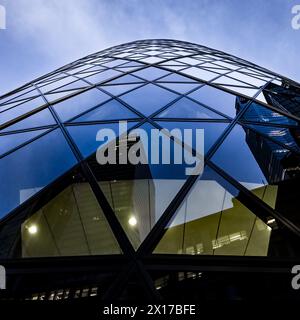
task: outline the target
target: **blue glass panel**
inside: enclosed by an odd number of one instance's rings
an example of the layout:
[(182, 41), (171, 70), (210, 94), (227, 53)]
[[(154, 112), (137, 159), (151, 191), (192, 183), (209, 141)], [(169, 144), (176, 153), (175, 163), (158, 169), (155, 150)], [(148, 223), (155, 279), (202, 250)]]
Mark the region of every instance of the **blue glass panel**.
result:
[[(296, 121), (281, 114), (277, 112), (267, 108), (255, 102), (253, 102), (250, 106), (245, 112), (242, 116), (241, 119), (249, 121), (272, 123), (290, 125), (298, 125), (297, 121)], [(243, 104), (239, 102), (238, 107), (238, 108), (242, 108)]]
[(153, 67), (148, 67), (148, 68), (137, 71), (133, 73), (135, 75), (147, 80), (152, 81), (166, 75), (170, 73), (169, 71), (165, 71), (165, 70)]
[(148, 116), (161, 108), (179, 96), (167, 90), (161, 88), (152, 84), (147, 84), (149, 85), (144, 86), (122, 96), (121, 95), (121, 99), (137, 110), (144, 114)]
[(78, 81), (75, 81), (69, 84), (58, 88), (50, 92), (56, 93), (55, 92), (59, 91), (63, 91), (77, 89), (87, 87), (90, 85), (85, 82), (80, 80), (76, 80)]
[[(97, 150), (98, 147), (106, 144), (113, 140), (109, 140), (102, 142), (96, 140), (96, 135), (100, 129), (112, 129), (115, 133), (116, 137), (120, 136), (119, 135), (119, 123), (111, 123), (107, 124), (86, 125), (74, 126), (68, 126), (67, 128), (75, 142), (79, 148), (84, 157), (87, 157)], [(128, 130), (136, 124), (136, 122), (128, 122)]]
[(203, 129), (204, 131), (204, 146), (205, 154), (220, 136), (228, 125), (227, 123), (202, 122), (173, 122), (160, 121), (156, 121), (161, 127), (170, 130), (177, 128), (181, 130), (183, 137), (183, 130), (186, 129), (192, 129), (193, 135), (192, 147), (195, 148), (196, 146), (196, 140), (195, 135), (196, 129)]
[(5, 157), (0, 160), (0, 217), (2, 217), (10, 211), (29, 198), (76, 164), (76, 160), (61, 132), (59, 130), (55, 130), (28, 145)]
[(109, 85), (101, 86), (101, 90), (102, 89), (106, 91), (115, 96), (121, 95), (122, 94), (137, 87), (141, 86), (141, 84), (121, 84), (117, 85)]
[(65, 121), (79, 114), (84, 111), (88, 110), (111, 98), (104, 93), (97, 89), (92, 89), (63, 101), (57, 104), (53, 105), (55, 110), (63, 121)]
[(120, 72), (113, 70), (108, 70), (101, 72), (97, 74), (86, 77), (85, 80), (86, 80), (94, 84), (96, 84), (110, 79), (117, 76), (121, 75), (121, 72)]
[(31, 128), (50, 125), (55, 125), (56, 123), (48, 108), (46, 108), (32, 115), (0, 131), (2, 132), (6, 132), (16, 130), (26, 129)]
[(107, 82), (107, 85), (115, 84), (119, 84), (136, 83), (143, 83), (144, 81), (138, 78), (131, 75), (126, 75), (114, 80)]
[(166, 76), (161, 79), (159, 79), (159, 81), (170, 82), (186, 82), (199, 83), (194, 80), (184, 76), (174, 73), (171, 74)]
[(65, 74), (63, 78), (62, 78), (47, 82), (45, 82), (49, 84), (42, 83), (39, 85), (40, 89), (43, 93), (48, 92), (52, 90), (56, 89), (62, 86), (70, 84), (77, 80), (75, 77), (71, 76), (65, 76)]
[[(219, 166), (234, 178), (242, 183), (257, 184), (266, 184), (267, 182), (266, 178), (259, 166), (255, 158), (256, 154), (252, 152), (247, 142), (247, 136), (242, 126), (236, 125), (213, 156), (212, 161)], [(251, 146), (251, 141), (249, 143)]]
[(236, 113), (236, 107), (235, 109), (236, 100), (236, 96), (233, 95), (207, 85), (195, 91), (188, 96), (192, 98), (201, 103), (213, 108), (231, 117), (235, 117)]
[(41, 134), (47, 130), (35, 130), (37, 131), (32, 131), (20, 133), (3, 135), (0, 135), (0, 155), (1, 155), (14, 148), (31, 139)]
[(198, 87), (200, 85), (196, 83), (195, 84), (185, 83), (160, 83), (161, 86), (168, 88), (179, 93), (180, 94), (185, 94), (194, 89)]
[(299, 173), (300, 159), (299, 155), (261, 136), (257, 133), (249, 129), (237, 125), (224, 141), (211, 159), (215, 163), (254, 194), (265, 202), (271, 207), (279, 211), (299, 225)]
[(116, 120), (123, 119), (138, 118), (139, 116), (128, 109), (116, 100), (111, 100), (98, 108), (87, 113), (73, 121), (78, 122), (90, 121), (105, 120)]
[(189, 118), (208, 119), (206, 118), (215, 119), (224, 119), (224, 117), (223, 117), (218, 114), (187, 98), (183, 97), (158, 115), (157, 117), (162, 118)]
[(35, 109), (40, 106), (45, 104), (44, 100), (40, 97), (33, 99), (16, 106), (10, 109), (0, 113), (0, 125), (14, 119), (31, 111)]
[(8, 96), (0, 99), (0, 105), (4, 103), (9, 103), (14, 102), (20, 100), (32, 99), (33, 98), (40, 95), (40, 93), (35, 89), (31, 90), (33, 89), (30, 87), (25, 89), (24, 89)]
[(80, 91), (81, 89), (77, 90), (63, 91), (53, 91), (53, 93), (45, 94), (45, 97), (49, 103), (54, 102), (56, 100), (64, 98), (68, 96), (69, 95), (73, 95)]

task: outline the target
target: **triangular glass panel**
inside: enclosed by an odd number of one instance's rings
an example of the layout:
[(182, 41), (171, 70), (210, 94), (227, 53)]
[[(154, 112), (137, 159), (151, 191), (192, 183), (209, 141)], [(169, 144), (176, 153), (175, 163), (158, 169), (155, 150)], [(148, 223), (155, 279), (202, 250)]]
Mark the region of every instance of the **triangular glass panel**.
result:
[(57, 89), (65, 85), (71, 84), (77, 80), (75, 77), (71, 76), (66, 76), (62, 78), (61, 79), (52, 81), (52, 82), (45, 85), (40, 84), (39, 87), (40, 90), (44, 93)]
[(186, 66), (181, 65), (183, 66), (176, 65), (174, 66), (175, 65), (171, 65), (169, 66), (165, 66), (165, 68), (177, 71), (181, 71), (182, 69), (186, 69)]
[(162, 118), (186, 118), (207, 119), (225, 119), (225, 118), (218, 114), (189, 99), (184, 97), (179, 100), (163, 111), (157, 116), (155, 117)]
[(188, 95), (190, 97), (196, 100), (202, 104), (210, 107), (222, 113), (235, 118), (236, 112), (236, 96), (232, 94), (223, 91), (223, 90), (219, 89), (206, 85)]
[[(57, 129), (46, 134), (8, 155), (0, 159), (0, 204), (0, 219), (12, 210), (31, 197), (39, 191), (72, 168), (77, 162), (77, 161), (61, 131)], [(42, 156), (45, 161), (40, 161)]]
[(112, 101), (107, 102), (96, 109), (93, 110), (72, 121), (75, 122), (80, 122), (110, 120), (120, 120), (125, 119), (138, 118), (139, 116), (131, 111), (119, 102), (115, 100), (110, 100)]
[(209, 81), (218, 76), (219, 76), (219, 74), (201, 69), (201, 68), (194, 67), (190, 67), (190, 68), (183, 70), (181, 70), (181, 73), (189, 75), (199, 79), (200, 80), (204, 80)]
[[(152, 133), (155, 128), (149, 124), (146, 124), (134, 130), (126, 137), (122, 137), (122, 140), (115, 144), (116, 156), (116, 164), (103, 164), (99, 165), (95, 158), (90, 158), (89, 163), (100, 186), (132, 244), (136, 250), (172, 200), (183, 185), (187, 178), (186, 163), (179, 163), (175, 160), (178, 155), (184, 152), (181, 144), (169, 139), (167, 143), (170, 145), (169, 159), (165, 161), (165, 153), (160, 154), (156, 162), (154, 158), (157, 154), (152, 145)], [(161, 153), (166, 150), (164, 143), (160, 140), (158, 147)], [(120, 160), (124, 148), (127, 153), (124, 161)], [(144, 162), (140, 163), (138, 159), (140, 157), (145, 158)], [(168, 137), (161, 133), (166, 138)]]
[(119, 84), (136, 83), (143, 83), (144, 81), (138, 78), (131, 75), (125, 75), (123, 76), (118, 78), (107, 83), (105, 84), (108, 85), (115, 84)]
[(184, 76), (174, 73), (171, 74), (166, 76), (158, 80), (160, 82), (184, 82), (199, 83), (194, 80)]
[(78, 172), (74, 172), (72, 177), (66, 187), (59, 186), (60, 192), (56, 195), (42, 207), (33, 211), (27, 219), (22, 223), (20, 232), (21, 244), (21, 258), (64, 256), (81, 256), (85, 255), (118, 254), (122, 253), (120, 248), (100, 207), (87, 181)]
[(271, 228), (255, 215), (238, 200), (239, 191), (231, 185), (209, 167), (206, 167), (201, 177), (197, 180), (187, 196), (165, 229), (165, 233), (153, 253), (174, 254), (209, 255), (263, 256), (267, 256), (271, 238)]
[[(113, 140), (120, 135), (119, 123), (108, 123), (106, 124), (80, 125), (74, 126), (67, 126), (67, 129), (71, 135), (84, 157), (88, 157), (94, 152), (101, 146), (101, 148), (109, 143)], [(105, 141), (101, 140), (97, 141), (97, 133), (102, 129), (107, 130), (111, 130), (110, 133), (114, 133), (114, 135), (109, 136)], [(127, 122), (127, 127), (129, 129), (136, 125), (138, 122)]]
[(155, 64), (160, 62), (164, 60), (164, 59), (156, 57), (153, 57), (149, 56), (151, 57), (144, 58), (139, 61), (144, 62), (150, 64)]
[(187, 64), (180, 63), (176, 60), (170, 60), (172, 61), (168, 61), (158, 64), (162, 66), (168, 66), (166, 67), (173, 66), (178, 66), (182, 68), (187, 66), (185, 65)]
[(151, 67), (150, 67), (134, 72), (133, 74), (147, 80), (152, 81), (162, 77), (169, 73), (170, 72), (159, 68)]
[(156, 111), (163, 107), (178, 97), (176, 94), (152, 84), (148, 84), (144, 86), (122, 96), (120, 98), (125, 102), (138, 111), (146, 115), (146, 116), (150, 115)]
[(79, 80), (78, 80), (66, 85), (65, 85), (56, 89), (51, 91), (51, 93), (55, 93), (59, 91), (64, 91), (77, 89), (81, 89), (87, 87), (89, 87), (89, 84), (83, 81)]
[(0, 135), (0, 155), (1, 155), (18, 146), (41, 134), (47, 130), (37, 130), (35, 131), (31, 131), (19, 133), (12, 134)]
[[(286, 125), (297, 126), (299, 125), (297, 121), (286, 116), (281, 114), (281, 113), (275, 111), (255, 102), (253, 102), (247, 109), (243, 114), (241, 117), (242, 120), (249, 121), (266, 123), (270, 123)], [(244, 100), (242, 99), (237, 98), (237, 110), (243, 109), (246, 105)]]
[(84, 79), (89, 82), (93, 84), (97, 84), (111, 79), (122, 74), (122, 73), (115, 70), (108, 69), (110, 70), (103, 71), (101, 72), (85, 78)]
[(67, 97), (67, 96), (77, 94), (75, 93), (80, 92), (81, 89), (78, 90), (74, 89), (76, 90), (64, 91), (54, 91), (48, 94), (45, 94), (45, 97), (49, 103), (51, 103), (59, 99), (61, 99)]
[(115, 96), (118, 96), (126, 92), (136, 88), (142, 85), (139, 83), (135, 84), (120, 84), (100, 86), (102, 87), (100, 88), (106, 91)]
[(220, 85), (240, 86), (245, 87), (254, 87), (250, 85), (237, 80), (230, 77), (224, 76), (223, 76), (217, 79), (212, 82), (213, 83)]
[(241, 184), (263, 200), (274, 209), (279, 200), (278, 185), (283, 181), (297, 178), (298, 174), (296, 168), (300, 162), (299, 156), (248, 128), (243, 128), (242, 126), (236, 125), (212, 157), (212, 161), (226, 172)]
[(189, 83), (158, 83), (162, 86), (170, 89), (177, 92), (177, 93), (181, 94), (185, 94), (198, 87), (199, 87), (199, 84), (197, 83), (193, 84)]
[(218, 85), (219, 86), (224, 88), (227, 89), (231, 90), (238, 94), (242, 94), (249, 97), (254, 97), (257, 93), (259, 89), (253, 89), (242, 87), (236, 86)]
[(87, 91), (86, 91), (75, 96), (68, 98), (63, 101), (53, 105), (53, 107), (59, 116), (63, 120), (61, 121), (66, 121), (73, 117), (98, 105), (105, 101), (110, 99), (110, 96), (97, 89), (92, 89)]
[[(189, 122), (185, 121), (185, 122), (179, 121), (181, 122), (169, 121), (156, 121), (161, 127), (166, 129), (170, 131), (174, 129), (179, 129), (184, 137), (184, 129), (188, 129), (192, 130), (192, 137), (193, 137), (192, 141), (188, 141), (189, 146), (196, 150), (197, 146), (196, 129), (203, 130), (204, 136), (204, 148), (205, 154), (221, 135), (225, 129), (228, 125), (228, 123), (210, 122)], [(187, 141), (184, 142), (187, 143)]]
[(1, 132), (6, 132), (18, 130), (26, 129), (45, 126), (51, 125), (55, 125), (56, 123), (48, 108), (46, 108), (24, 119), (19, 121), (12, 125), (0, 131)]

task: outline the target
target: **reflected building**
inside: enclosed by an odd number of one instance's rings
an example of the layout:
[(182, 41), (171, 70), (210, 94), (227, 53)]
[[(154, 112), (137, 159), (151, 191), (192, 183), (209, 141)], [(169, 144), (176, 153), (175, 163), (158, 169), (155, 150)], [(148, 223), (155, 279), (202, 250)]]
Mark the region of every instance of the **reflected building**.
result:
[[(296, 297), (289, 289), (290, 274), (280, 272), (299, 260), (300, 220), (298, 216), (299, 198), (300, 138), (300, 87), (297, 83), (247, 61), (210, 48), (186, 42), (169, 40), (144, 40), (116, 46), (83, 58), (32, 81), (0, 98), (0, 264), (15, 269), (4, 298), (44, 300), (64, 300), (97, 296), (101, 299), (141, 300), (165, 298), (192, 299), (201, 301), (237, 298), (247, 300), (253, 292), (259, 298), (267, 295)], [(137, 158), (142, 152), (152, 156), (151, 144), (136, 129), (143, 129), (149, 138), (153, 129), (162, 129), (159, 150), (167, 149), (163, 142), (174, 128), (180, 135), (169, 140), (170, 162), (124, 163), (120, 157), (122, 152)], [(195, 176), (186, 174), (186, 168), (193, 165), (176, 161), (178, 154), (193, 157), (197, 148), (195, 139), (183, 141), (185, 129), (190, 129), (194, 137), (196, 129), (204, 129), (204, 169)], [(98, 164), (97, 149), (108, 155), (110, 145), (118, 152), (114, 163)], [(96, 135), (103, 128), (117, 133), (116, 137), (99, 140)], [(119, 121), (127, 121), (127, 136), (118, 133)], [(277, 288), (275, 278), (284, 282)], [(43, 275), (46, 267), (48, 274), (47, 279)], [(237, 294), (232, 296), (232, 286)], [(278, 291), (285, 286), (286, 292)]]

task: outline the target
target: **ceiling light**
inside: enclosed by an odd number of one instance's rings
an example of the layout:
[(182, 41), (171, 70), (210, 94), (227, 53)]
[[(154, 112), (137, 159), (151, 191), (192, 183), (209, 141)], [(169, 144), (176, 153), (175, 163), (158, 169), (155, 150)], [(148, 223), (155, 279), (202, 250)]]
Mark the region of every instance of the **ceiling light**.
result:
[(28, 227), (28, 232), (33, 235), (34, 234), (36, 234), (38, 230), (37, 226), (35, 225), (30, 225), (32, 226)]
[(129, 218), (131, 219), (128, 220), (129, 225), (131, 226), (135, 226), (137, 223), (137, 219), (133, 216)]

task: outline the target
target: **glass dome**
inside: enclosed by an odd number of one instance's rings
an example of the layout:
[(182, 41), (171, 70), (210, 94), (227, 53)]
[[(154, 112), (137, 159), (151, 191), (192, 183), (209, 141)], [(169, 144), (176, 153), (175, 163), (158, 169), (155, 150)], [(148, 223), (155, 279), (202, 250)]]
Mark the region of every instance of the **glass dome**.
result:
[[(113, 47), (78, 60), (37, 79), (0, 98), (0, 258), (14, 258), (124, 254), (133, 257), (137, 254), (163, 254), (265, 256), (297, 255), (297, 251), (288, 235), (299, 234), (299, 152), (300, 86), (295, 82), (249, 62), (217, 50), (186, 42), (170, 40), (144, 40)], [(139, 135), (135, 139), (119, 137), (99, 142), (96, 137), (99, 129), (111, 129), (116, 133), (120, 120), (127, 121), (128, 132), (140, 127), (149, 133), (152, 129), (177, 130), (183, 133), (185, 129), (204, 129), (204, 168), (199, 175), (185, 175), (184, 166), (171, 159), (170, 164), (122, 163), (118, 157), (115, 164), (99, 164), (96, 159), (97, 149), (105, 150), (111, 144), (117, 151), (126, 143), (126, 150), (139, 144), (148, 149)], [(173, 137), (170, 148), (185, 148), (184, 144)], [(192, 155), (196, 146), (192, 143), (189, 147)]]

